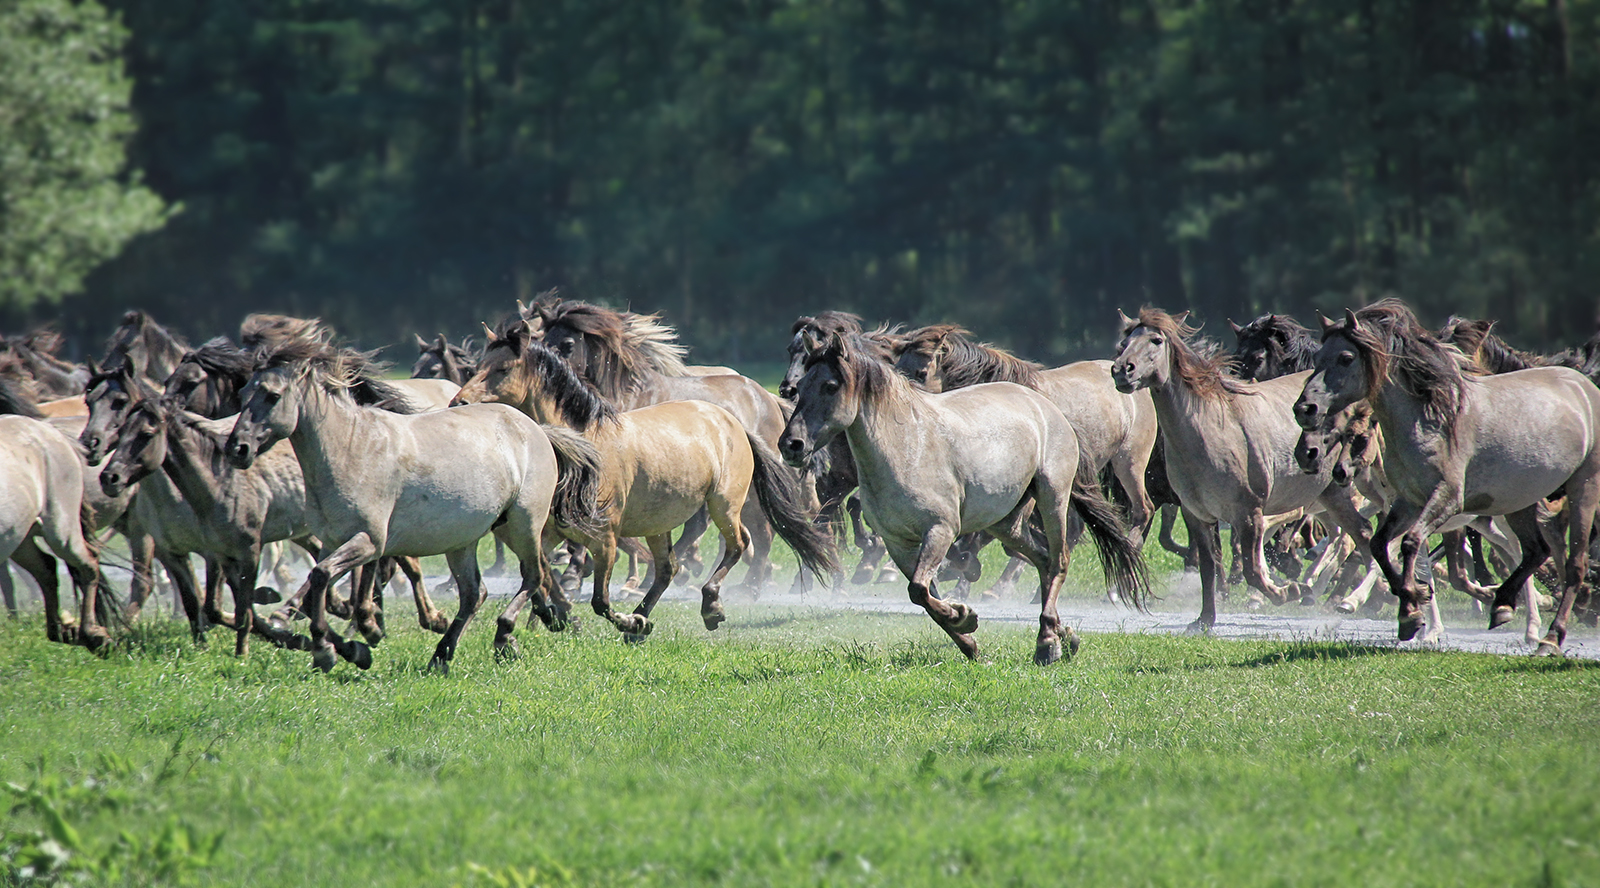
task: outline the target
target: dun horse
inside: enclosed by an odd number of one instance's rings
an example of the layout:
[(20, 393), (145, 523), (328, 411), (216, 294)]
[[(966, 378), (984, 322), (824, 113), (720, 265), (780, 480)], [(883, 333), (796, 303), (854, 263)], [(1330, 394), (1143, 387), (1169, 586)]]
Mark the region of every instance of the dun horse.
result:
[[(673, 401), (621, 412), (598, 395), (555, 353), (533, 340), (526, 322), (516, 319), (492, 334), (477, 375), (465, 385), (459, 399), (489, 401), (512, 405), (537, 421), (569, 427), (583, 434), (599, 451), (601, 501), (608, 521), (602, 530), (562, 529), (563, 534), (587, 547), (596, 560), (592, 609), (632, 640), (640, 640), (653, 630), (648, 616), (675, 573), (670, 534), (704, 506), (723, 539), (721, 558), (702, 589), (702, 618), (707, 629), (715, 629), (725, 619), (719, 592), (725, 575), (740, 558), (750, 538), (739, 517), (752, 485), (763, 513), (809, 569), (820, 577), (837, 569), (830, 539), (801, 508), (801, 494), (770, 448), (722, 407), (699, 400)], [(609, 601), (609, 582), (620, 538), (645, 537), (655, 562), (654, 581), (633, 614), (616, 614)], [(520, 597), (502, 618), (496, 644), (509, 639)]]
[[(1326, 416), (1363, 397), (1370, 402), (1384, 437), (1384, 465), (1396, 499), (1372, 539), (1372, 550), (1401, 604), (1398, 635), (1404, 641), (1425, 628), (1420, 608), (1430, 600), (1417, 583), (1414, 564), (1428, 535), (1463, 515), (1507, 515), (1523, 549), (1523, 559), (1497, 591), (1489, 622), (1492, 629), (1512, 619), (1515, 599), (1533, 570), (1551, 551), (1538, 529), (1538, 506), (1543, 499), (1564, 487), (1570, 510), (1564, 594), (1538, 654), (1558, 654), (1589, 559), (1589, 537), (1600, 502), (1600, 392), (1579, 371), (1558, 367), (1538, 368), (1479, 378), (1464, 373), (1467, 360), (1457, 349), (1440, 344), (1399, 300), (1387, 299), (1326, 325), (1313, 376), (1306, 380), (1293, 414), (1303, 427), (1313, 428)], [(1401, 566), (1396, 570), (1387, 547), (1392, 539), (1400, 539)]]
[(1096, 539), (1108, 583), (1118, 585), (1141, 607), (1146, 586), (1143, 561), (1114, 510), (1099, 494), (1078, 484), (1077, 434), (1061, 412), (1039, 392), (1009, 383), (990, 383), (941, 394), (922, 393), (893, 370), (880, 346), (862, 336), (835, 335), (808, 348), (808, 367), (798, 386), (796, 408), (782, 438), (782, 453), (792, 465), (800, 464), (836, 436), (846, 436), (858, 468), (862, 500), (870, 523), (883, 539), (892, 559), (909, 580), (909, 594), (970, 658), (977, 658), (977, 613), (967, 604), (942, 601), (933, 594), (934, 576), (956, 536), (984, 530), (1029, 559), (1040, 572), (1041, 606), (1035, 661), (1043, 666), (1077, 650), (1078, 636), (1060, 620), (1056, 602), (1070, 557), (1065, 533), (1069, 508), (1078, 512)]
[[(459, 611), (435, 649), (431, 667), (446, 673), (460, 637), (479, 605), (481, 579), (476, 560), (477, 541), (491, 530), (519, 557), (523, 589), (544, 609), (544, 592), (555, 588), (540, 542), (548, 519), (573, 528), (595, 528), (596, 452), (571, 432), (546, 431), (511, 407), (484, 404), (407, 416), (358, 405), (348, 389), (369, 372), (366, 355), (331, 346), (325, 333), (313, 325), (264, 349), (243, 395), (244, 407), (225, 446), (234, 467), (246, 468), (265, 450), (286, 437), (299, 458), (312, 504), (309, 525), (333, 550), (312, 569), (305, 598), (315, 665), (327, 671), (339, 655), (361, 666), (370, 665), (370, 653), (361, 642), (346, 641), (329, 630), (326, 608), (328, 586), (350, 569), (385, 555), (445, 555), (459, 594)], [(355, 606), (356, 625), (370, 643), (382, 638), (369, 600)], [(547, 625), (557, 629), (565, 623), (547, 610)]]

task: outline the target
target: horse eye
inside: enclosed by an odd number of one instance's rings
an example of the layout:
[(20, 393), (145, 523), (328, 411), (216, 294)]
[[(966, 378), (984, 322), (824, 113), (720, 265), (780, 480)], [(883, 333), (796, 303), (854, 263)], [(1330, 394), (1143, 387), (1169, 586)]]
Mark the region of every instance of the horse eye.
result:
[(267, 391), (263, 395), (263, 401), (268, 405), (274, 405), (280, 401), (281, 397), (280, 393)]
[(1337, 360), (1337, 364), (1340, 366), (1348, 366), (1354, 363), (1355, 357), (1353, 354), (1346, 352), (1338, 355)]
[(836, 393), (840, 388), (840, 383), (835, 380), (828, 380), (822, 384), (821, 389), (824, 394), (830, 395)]
[(1164, 340), (1160, 337), (1151, 337), (1150, 342), (1154, 345), (1162, 345)]

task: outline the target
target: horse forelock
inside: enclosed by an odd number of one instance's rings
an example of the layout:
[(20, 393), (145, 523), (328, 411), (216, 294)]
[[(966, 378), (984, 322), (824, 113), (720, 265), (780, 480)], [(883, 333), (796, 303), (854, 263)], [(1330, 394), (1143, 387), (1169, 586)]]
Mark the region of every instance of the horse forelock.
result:
[(1424, 414), (1448, 435), (1453, 434), (1465, 394), (1466, 379), (1473, 366), (1472, 360), (1455, 346), (1441, 342), (1419, 321), (1409, 307), (1398, 299), (1389, 297), (1356, 311), (1348, 318), (1325, 331), (1324, 340), (1340, 334), (1355, 347), (1367, 374), (1365, 399), (1372, 401), (1391, 377), (1407, 393), (1422, 402)]
[(318, 322), (291, 330), (282, 338), (265, 345), (255, 353), (254, 371), (284, 368), (291, 370), (298, 379), (306, 379), (331, 395), (354, 398), (351, 390), (359, 385), (364, 388), (365, 400), (370, 404), (397, 405), (405, 402), (403, 393), (380, 378), (386, 366), (375, 360), (376, 351), (360, 351), (329, 342), (331, 333)]
[(1229, 394), (1249, 394), (1242, 381), (1227, 372), (1232, 359), (1218, 346), (1208, 356), (1191, 344), (1200, 329), (1160, 309), (1146, 306), (1140, 309), (1134, 329), (1142, 326), (1160, 333), (1169, 343), (1173, 369), (1184, 384), (1198, 396), (1209, 399), (1220, 399)]
[(181, 363), (194, 363), (210, 376), (239, 380), (248, 378), (253, 370), (255, 361), (252, 354), (234, 343), (226, 337), (215, 337), (185, 355)]

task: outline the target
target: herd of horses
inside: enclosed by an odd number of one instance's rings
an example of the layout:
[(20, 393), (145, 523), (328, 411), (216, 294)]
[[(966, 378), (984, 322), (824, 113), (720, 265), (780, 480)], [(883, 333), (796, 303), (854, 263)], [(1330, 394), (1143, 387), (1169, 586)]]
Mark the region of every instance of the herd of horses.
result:
[[(215, 624), (232, 628), (241, 657), (252, 637), (309, 653), (323, 671), (342, 659), (366, 669), (384, 632), (382, 592), (397, 570), (409, 579), (420, 625), (441, 635), (430, 665), (447, 673), (462, 633), (486, 599), (477, 550), (486, 535), (517, 559), (520, 586), (496, 622), (495, 653), (514, 656), (521, 610), (556, 632), (576, 624), (569, 592), (592, 572), (591, 609), (634, 643), (652, 632), (651, 612), (668, 585), (699, 570), (700, 536), (715, 527), (721, 552), (701, 587), (703, 625), (723, 623), (722, 583), (742, 558), (753, 589), (770, 581), (773, 538), (793, 548), (803, 569), (795, 582), (844, 583), (839, 547), (854, 534), (858, 582), (875, 576), (885, 555), (909, 582), (909, 595), (968, 657), (977, 658), (977, 613), (964, 594), (981, 572), (978, 550), (996, 540), (1011, 557), (1001, 584), (1031, 564), (1038, 576), (1039, 628), (1034, 658), (1041, 666), (1072, 655), (1081, 642), (1057, 609), (1072, 550), (1088, 531), (1113, 599), (1143, 610), (1151, 593), (1142, 545), (1159, 516), (1161, 541), (1199, 569), (1203, 603), (1191, 631), (1210, 631), (1225, 587), (1220, 526), (1231, 526), (1235, 568), (1260, 602), (1318, 601), (1347, 612), (1398, 600), (1398, 638), (1436, 638), (1442, 628), (1432, 587), (1418, 572), (1434, 533), (1451, 583), (1486, 606), (1493, 629), (1525, 610), (1527, 638), (1541, 654), (1559, 654), (1576, 607), (1593, 619), (1586, 588), (1600, 481), (1600, 337), (1555, 356), (1510, 348), (1484, 323), (1455, 318), (1435, 332), (1392, 297), (1322, 323), (1321, 336), (1280, 314), (1237, 325), (1231, 353), (1175, 315), (1150, 307), (1126, 318), (1114, 358), (1048, 368), (977, 341), (957, 325), (867, 328), (856, 314), (829, 311), (795, 321), (778, 395), (728, 368), (686, 365), (675, 331), (658, 317), (548, 295), (486, 330), (481, 347), (420, 338), (412, 379), (395, 379), (317, 320), (252, 314), (238, 333), (193, 347), (140, 312), (127, 312), (101, 358), (79, 367), (54, 356), (60, 344), (47, 331), (3, 340), (0, 359), (0, 560), (17, 563), (40, 588), (49, 639), (104, 650), (114, 623), (136, 617), (164, 567), (197, 641)], [(293, 597), (257, 584), (264, 556), (288, 541), (308, 553), (314, 564)], [(449, 619), (429, 599), (417, 558), (444, 555), (459, 602)], [(126, 536), (134, 574), (122, 604), (99, 566), (111, 530)], [(624, 553), (643, 596), (631, 613), (614, 608), (610, 579)], [(1535, 576), (1560, 593), (1548, 631), (1540, 637)], [(56, 558), (65, 562), (79, 605), (62, 614)], [(1172, 541), (1175, 514), (1186, 523), (1188, 545)], [(8, 608), (16, 612), (9, 571), (0, 570)], [(204, 557), (205, 584), (195, 578), (190, 555)], [(333, 630), (329, 615), (349, 620), (348, 638)]]

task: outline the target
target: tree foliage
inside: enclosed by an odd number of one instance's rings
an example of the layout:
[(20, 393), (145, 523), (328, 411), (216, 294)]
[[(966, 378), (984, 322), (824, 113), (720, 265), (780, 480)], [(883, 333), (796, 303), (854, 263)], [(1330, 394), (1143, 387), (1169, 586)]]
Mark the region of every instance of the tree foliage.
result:
[(41, 300), (51, 302), (80, 289), (86, 273), (117, 253), (130, 238), (159, 227), (167, 214), (162, 199), (124, 172), (126, 142), (134, 127), (129, 107), (131, 85), (117, 56), (127, 33), (92, 0), (13, 0), (0, 5), (0, 305), (26, 308)]
[(1119, 308), (1146, 302), (1195, 308), (1207, 320), (1273, 309), (1306, 316), (1397, 292), (1440, 321), (1447, 310), (1498, 317), (1521, 344), (1553, 346), (1585, 337), (1594, 319), (1600, 248), (1600, 123), (1600, 5), (1553, 0), (804, 0), (549, 0), (114, 0), (133, 32), (130, 60), (142, 124), (134, 155), (156, 189), (188, 210), (93, 279), (92, 317), (137, 304), (208, 334), (261, 307), (318, 314), (379, 344), (419, 330), (462, 332), (551, 284), (574, 296), (667, 311), (707, 361), (771, 357), (794, 314), (832, 306), (911, 323), (953, 319), (1039, 359), (1103, 353)]

